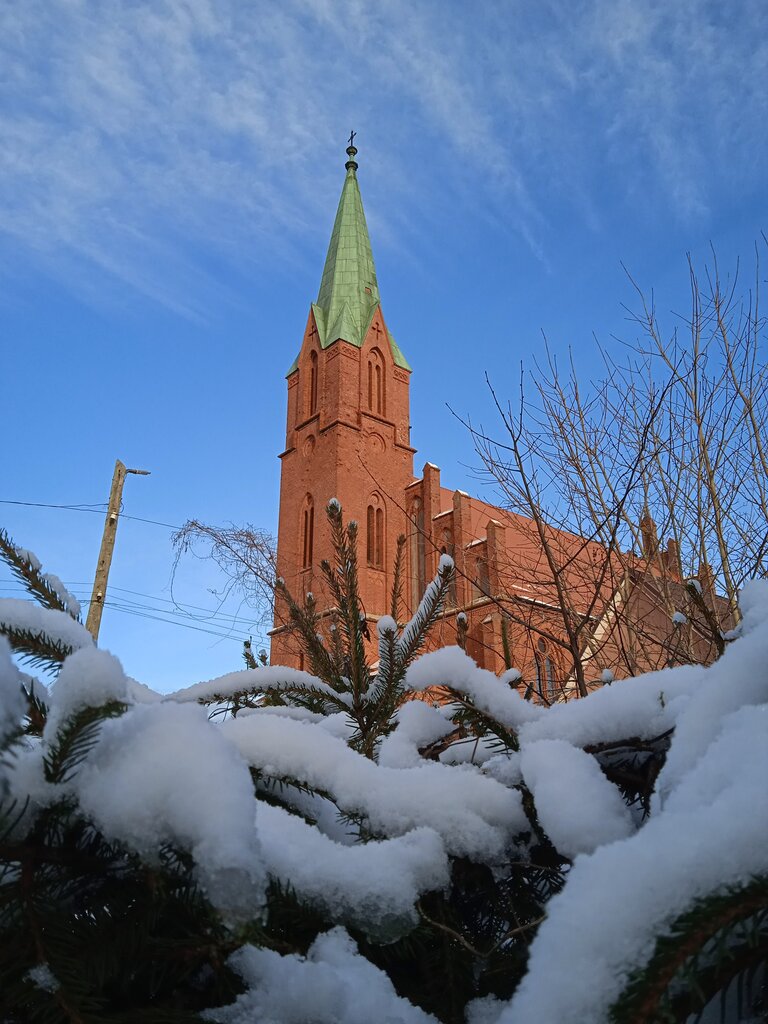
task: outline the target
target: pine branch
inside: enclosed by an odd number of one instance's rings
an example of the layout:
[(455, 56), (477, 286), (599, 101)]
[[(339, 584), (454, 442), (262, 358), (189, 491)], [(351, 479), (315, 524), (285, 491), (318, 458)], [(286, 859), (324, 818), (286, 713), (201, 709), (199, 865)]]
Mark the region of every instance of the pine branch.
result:
[(396, 543), (396, 550), (393, 571), (393, 579), (391, 595), (390, 614), (396, 623), (400, 622), (400, 618), (402, 603), (402, 596), (406, 538), (404, 534), (398, 536)]
[(263, 690), (265, 696), (289, 697), (299, 706), (305, 707), (309, 710), (324, 714), (340, 712), (349, 713), (349, 704), (340, 697), (335, 696), (324, 689), (307, 684), (297, 683), (278, 687), (268, 687)]
[(339, 692), (344, 692), (348, 689), (338, 668), (325, 646), (322, 638), (319, 633), (319, 621), (313, 596), (307, 594), (303, 608), (298, 604), (291, 594), (283, 580), (277, 579), (276, 589), (287, 604), (290, 624), (300, 643), (307, 657), (311, 673), (324, 681)]
[(79, 616), (73, 613), (57, 591), (41, 571), (41, 567), (30, 553), (16, 546), (6, 531), (0, 528), (0, 557), (7, 563), (16, 579), (23, 584), (25, 589), (44, 607), (66, 613), (79, 622)]
[(519, 750), (519, 743), (515, 733), (503, 725), (491, 714), (477, 707), (467, 695), (453, 689), (449, 686), (444, 686), (440, 688), (450, 695), (456, 708), (453, 719), (458, 726), (479, 738), (487, 738), (489, 734), (497, 739), (501, 749), (514, 751)]
[(427, 587), (418, 608), (413, 617), (403, 630), (398, 642), (398, 659), (404, 671), (422, 649), (428, 633), (439, 617), (444, 605), (454, 573), (454, 562), (446, 556), (442, 556), (437, 575)]
[(610, 1010), (610, 1020), (616, 1024), (655, 1024), (670, 1020), (683, 1020), (701, 1009), (736, 976), (768, 958), (768, 876), (757, 876), (747, 886), (731, 888), (728, 892), (699, 899), (671, 925), (668, 934), (658, 939), (653, 956), (645, 968), (635, 973), (620, 998)]
[(98, 707), (86, 707), (65, 722), (59, 730), (44, 759), (44, 772), (47, 783), (63, 783), (69, 779), (97, 743), (102, 723), (107, 719), (121, 716), (128, 708), (127, 704), (117, 701), (111, 701)]
[(252, 651), (252, 645), (251, 640), (245, 640), (243, 643), (243, 657), (247, 669), (255, 669), (258, 667), (258, 663)]
[(26, 663), (52, 671), (73, 653), (74, 648), (60, 639), (54, 639), (44, 633), (40, 633), (27, 629), (22, 629), (0, 621), (0, 635), (7, 636), (14, 652)]
[(346, 673), (350, 679), (354, 705), (359, 713), (360, 703), (370, 687), (370, 673), (367, 663), (365, 642), (367, 631), (366, 617), (360, 597), (357, 555), (358, 528), (356, 522), (352, 521), (344, 528), (342, 510), (338, 502), (331, 500), (326, 508), (335, 555), (336, 564), (333, 568), (327, 560), (321, 561), (321, 571), (338, 607), (338, 622), (345, 638), (348, 669)]

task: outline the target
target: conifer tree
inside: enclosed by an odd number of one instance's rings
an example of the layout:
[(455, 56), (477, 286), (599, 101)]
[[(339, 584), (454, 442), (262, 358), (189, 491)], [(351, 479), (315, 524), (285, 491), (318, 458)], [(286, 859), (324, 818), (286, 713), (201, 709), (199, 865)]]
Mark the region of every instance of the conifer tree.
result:
[[(740, 768), (718, 754), (718, 744), (743, 735), (745, 750), (760, 758), (758, 719), (765, 709), (765, 641), (753, 636), (727, 646), (722, 673), (688, 682), (669, 670), (676, 703), (655, 690), (657, 676), (614, 685), (575, 704), (549, 709), (526, 703), (511, 687), (520, 675), (508, 664), (500, 678), (475, 666), (460, 647), (422, 653), (449, 587), (453, 563), (445, 557), (410, 623), (399, 621), (403, 544), (398, 546), (390, 613), (376, 622), (378, 664), (373, 668), (359, 594), (355, 523), (344, 524), (339, 505), (328, 508), (336, 558), (320, 568), (335, 605), (324, 634), (313, 595), (299, 602), (278, 583), (311, 673), (272, 666), (246, 648), (246, 671), (142, 704), (112, 657), (89, 644), (60, 584), (3, 534), (0, 552), (40, 606), (0, 601), (0, 1019), (11, 1024), (72, 1024), (278, 1021), (357, 1024), (355, 992), (362, 964), (389, 999), (388, 1019), (401, 1022), (488, 1020), (536, 1020), (542, 995), (563, 990), (558, 1022), (590, 991), (590, 978), (542, 956), (553, 936), (575, 959), (582, 945), (610, 956), (611, 915), (594, 918), (602, 881), (623, 901), (643, 903), (642, 883), (630, 868), (588, 885), (591, 849), (618, 864), (660, 817), (658, 780), (677, 751), (676, 770), (693, 772), (677, 830), (669, 830), (676, 810), (660, 804), (673, 854), (686, 853), (687, 831), (703, 807), (690, 799), (702, 787), (716, 785), (713, 800)], [(728, 858), (757, 866), (725, 885), (697, 850), (690, 865), (707, 864), (672, 917), (657, 907), (652, 930), (623, 964), (620, 983), (591, 1018), (622, 1024), (681, 1022), (721, 997), (721, 1021), (761, 1019), (768, 938), (768, 873), (760, 865), (760, 819), (732, 819), (736, 836)], [(288, 969), (301, 978), (323, 978), (324, 1003), (316, 1005), (308, 982), (300, 1009), (285, 1010)], [(59, 675), (50, 690), (9, 660), (7, 648)], [(660, 859), (651, 888), (686, 882)], [(390, 871), (390, 858), (407, 899), (385, 886), (369, 865)], [(711, 724), (712, 706), (725, 724), (710, 746), (695, 747)], [(751, 641), (750, 678), (745, 678), (732, 654)], [(543, 748), (573, 770), (558, 784)], [(589, 782), (575, 807), (564, 801), (577, 776)], [(330, 861), (301, 864), (302, 852), (323, 848)], [(676, 732), (688, 706), (694, 709), (683, 748)], [(336, 862), (355, 866), (353, 875), (333, 869), (326, 888), (319, 881)], [(262, 864), (258, 835), (272, 843)], [(417, 882), (407, 873), (416, 861), (424, 875)], [(618, 947), (632, 947), (633, 934), (622, 934)], [(189, 734), (190, 756), (178, 769)], [(217, 784), (199, 795), (210, 774)]]

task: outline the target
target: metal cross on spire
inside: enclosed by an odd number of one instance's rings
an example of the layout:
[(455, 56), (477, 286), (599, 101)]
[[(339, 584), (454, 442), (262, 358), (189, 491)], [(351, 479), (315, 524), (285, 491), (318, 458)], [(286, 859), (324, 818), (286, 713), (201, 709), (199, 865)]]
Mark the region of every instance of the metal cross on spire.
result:
[(349, 158), (345, 165), (348, 172), (354, 172), (357, 170), (358, 166), (354, 158), (358, 152), (354, 144), (354, 139), (357, 133), (355, 131), (351, 131), (349, 140), (349, 144), (346, 150), (346, 152)]

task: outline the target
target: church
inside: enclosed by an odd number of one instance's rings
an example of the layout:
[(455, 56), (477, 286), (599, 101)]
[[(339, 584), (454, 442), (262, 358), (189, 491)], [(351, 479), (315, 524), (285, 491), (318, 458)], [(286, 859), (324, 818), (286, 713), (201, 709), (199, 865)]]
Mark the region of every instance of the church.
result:
[[(311, 305), (298, 355), (287, 373), (287, 424), (281, 471), (277, 571), (297, 600), (312, 591), (321, 613), (330, 611), (318, 565), (334, 556), (324, 508), (332, 497), (341, 503), (345, 520), (359, 523), (360, 592), (367, 619), (373, 624), (388, 611), (397, 538), (406, 536), (406, 612), (413, 613), (444, 552), (454, 558), (456, 570), (447, 605), (429, 641), (432, 648), (460, 642), (479, 665), (498, 673), (511, 661), (539, 700), (550, 702), (580, 693), (601, 681), (687, 660), (678, 649), (698, 645), (696, 660), (709, 660), (706, 637), (673, 619), (673, 608), (685, 597), (679, 557), (672, 542), (662, 551), (650, 516), (640, 523), (644, 551), (605, 572), (606, 553), (599, 545), (551, 528), (544, 539), (532, 520), (442, 485), (440, 468), (427, 461), (416, 477), (410, 423), (409, 387), (412, 368), (385, 321), (357, 174), (357, 149), (350, 142), (343, 186), (316, 301)], [(271, 639), (271, 663), (301, 668), (303, 664), (278, 599)], [(563, 569), (553, 571), (553, 557)]]

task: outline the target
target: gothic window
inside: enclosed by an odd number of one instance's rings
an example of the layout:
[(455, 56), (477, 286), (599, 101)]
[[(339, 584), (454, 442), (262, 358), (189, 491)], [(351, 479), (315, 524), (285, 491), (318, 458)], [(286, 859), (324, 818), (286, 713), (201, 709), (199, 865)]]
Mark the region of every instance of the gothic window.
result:
[(318, 357), (316, 351), (310, 352), (310, 371), (308, 403), (309, 415), (312, 416), (317, 412), (318, 396)]
[(302, 519), (302, 564), (305, 569), (311, 567), (313, 559), (314, 523), (314, 505), (311, 496), (308, 496), (305, 502)]
[[(455, 553), (452, 530), (446, 528), (442, 532), (442, 541), (441, 554), (446, 554), (455, 560)], [(455, 571), (452, 576), (446, 600), (446, 607), (453, 608), (457, 606), (456, 577)]]
[(385, 416), (385, 366), (382, 354), (379, 349), (375, 348), (370, 353), (367, 366), (367, 404), (369, 411), (381, 416)]
[(490, 595), (490, 587), (487, 562), (482, 558), (478, 558), (475, 562), (474, 566), (473, 585), (473, 595), (476, 600)]
[(410, 551), (411, 593), (412, 607), (414, 612), (420, 602), (426, 587), (426, 555), (424, 529), (424, 512), (421, 500), (417, 497), (412, 503), (409, 511), (412, 527), (410, 534)]
[(535, 659), (536, 681), (536, 688), (539, 696), (548, 701), (552, 701), (555, 697), (557, 692), (555, 665), (551, 655), (547, 641), (543, 638), (539, 638), (536, 644)]
[(384, 569), (384, 511), (380, 504), (380, 499), (374, 496), (373, 503), (367, 507), (367, 565), (380, 569)]

